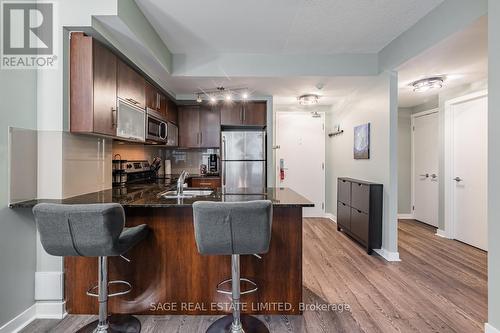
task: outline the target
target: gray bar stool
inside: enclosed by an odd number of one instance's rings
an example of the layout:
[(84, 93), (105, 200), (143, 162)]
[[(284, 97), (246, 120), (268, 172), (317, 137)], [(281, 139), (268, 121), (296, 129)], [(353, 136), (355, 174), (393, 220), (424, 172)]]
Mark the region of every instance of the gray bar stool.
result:
[[(199, 253), (205, 255), (232, 255), (232, 278), (222, 282), (218, 285), (218, 292), (232, 294), (232, 305), (233, 313), (217, 320), (208, 328), (207, 332), (212, 333), (216, 332), (247, 333), (268, 333), (269, 331), (265, 324), (255, 317), (241, 314), (240, 295), (258, 290), (256, 288), (241, 293), (240, 285), (241, 281), (249, 282), (256, 287), (255, 283), (247, 279), (240, 279), (240, 255), (249, 255), (260, 254), (268, 252), (271, 238), (272, 214), (272, 202), (267, 200), (257, 200), (259, 201), (222, 203), (212, 202), (194, 202), (193, 207), (193, 214), (196, 243)], [(227, 282), (232, 282), (232, 292), (223, 292), (219, 288)]]
[[(131, 291), (131, 284), (125, 281), (108, 281), (108, 273), (107, 256), (121, 256), (146, 237), (149, 230), (146, 224), (130, 228), (124, 228), (125, 222), (125, 214), (121, 205), (115, 204), (66, 205), (58, 204), (39, 204), (34, 207), (33, 211), (39, 232), (42, 245), (47, 253), (56, 256), (73, 256), (98, 257), (98, 285), (88, 290), (87, 295), (97, 297), (99, 302), (99, 319), (82, 328), (77, 332), (140, 332), (141, 325), (138, 319), (130, 315), (118, 315), (108, 316), (107, 307), (108, 297), (123, 295)], [(127, 286), (127, 290), (108, 295), (108, 288), (109, 284), (119, 284)], [(97, 288), (98, 294), (94, 293)]]

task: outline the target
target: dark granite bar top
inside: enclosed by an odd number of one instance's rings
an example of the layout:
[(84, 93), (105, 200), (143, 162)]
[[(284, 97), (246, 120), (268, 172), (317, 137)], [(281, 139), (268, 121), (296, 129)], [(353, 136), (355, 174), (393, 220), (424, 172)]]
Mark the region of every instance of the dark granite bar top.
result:
[(271, 188), (255, 189), (247, 188), (225, 189), (218, 189), (208, 196), (200, 196), (191, 198), (177, 199), (169, 199), (163, 198), (160, 194), (168, 190), (175, 188), (169, 179), (129, 184), (124, 187), (116, 187), (112, 189), (95, 192), (64, 199), (40, 199), (24, 201), (11, 204), (10, 208), (30, 208), (39, 203), (84, 204), (103, 203), (118, 203), (126, 207), (182, 207), (191, 206), (193, 202), (198, 201), (231, 202), (257, 200), (263, 200), (267, 199), (272, 201), (274, 206), (285, 207), (314, 207), (314, 204), (307, 199), (292, 190), (288, 188)]

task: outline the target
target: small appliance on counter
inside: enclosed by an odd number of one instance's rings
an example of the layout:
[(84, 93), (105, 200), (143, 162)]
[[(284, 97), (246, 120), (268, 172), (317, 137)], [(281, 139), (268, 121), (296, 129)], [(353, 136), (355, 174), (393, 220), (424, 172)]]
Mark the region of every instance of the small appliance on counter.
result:
[(145, 160), (128, 160), (114, 159), (113, 162), (113, 186), (124, 186), (128, 183), (133, 181), (146, 180), (151, 179), (155, 172), (156, 171), (152, 170), (149, 162)]
[(216, 154), (210, 154), (209, 156), (209, 160), (208, 173), (212, 174), (216, 174), (219, 172), (218, 163), (218, 155)]
[(202, 175), (206, 175), (207, 173), (207, 165), (205, 164), (201, 164), (200, 167), (200, 174)]

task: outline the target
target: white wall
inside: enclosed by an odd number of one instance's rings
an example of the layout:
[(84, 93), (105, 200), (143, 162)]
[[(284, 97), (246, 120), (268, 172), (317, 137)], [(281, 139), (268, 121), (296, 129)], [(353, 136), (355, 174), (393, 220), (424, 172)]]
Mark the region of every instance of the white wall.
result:
[[(383, 244), (382, 248), (392, 252), (397, 252), (397, 224), (396, 217), (397, 209), (393, 203), (397, 203), (397, 187), (395, 191), (393, 187), (397, 186), (397, 174), (393, 176), (394, 170), (394, 164), (391, 165), (391, 149), (394, 149), (394, 141), (397, 141), (397, 133), (391, 133), (395, 128), (397, 132), (397, 117), (396, 124), (391, 124), (398, 109), (391, 109), (394, 101), (391, 101), (391, 74), (384, 73), (378, 77), (370, 78), (366, 85), (359, 89), (358, 95), (338, 109), (333, 105), (333, 112), (328, 113), (326, 117), (326, 133), (332, 132), (338, 124), (344, 130), (343, 134), (327, 139), (326, 146), (326, 186), (327, 190), (326, 203), (326, 212), (337, 216), (337, 177), (350, 177), (384, 184)], [(370, 160), (354, 160), (353, 155), (354, 127), (366, 123), (370, 123), (371, 129)], [(396, 158), (396, 152), (392, 156)]]

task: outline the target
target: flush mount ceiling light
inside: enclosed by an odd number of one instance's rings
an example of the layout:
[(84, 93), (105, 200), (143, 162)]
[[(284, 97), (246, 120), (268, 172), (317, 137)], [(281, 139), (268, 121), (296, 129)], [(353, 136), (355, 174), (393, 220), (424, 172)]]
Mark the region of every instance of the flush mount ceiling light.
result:
[(444, 81), (444, 77), (429, 77), (431, 78), (427, 78), (416, 81), (410, 84), (413, 88), (414, 93), (415, 92), (424, 92), (437, 88), (442, 88)]
[(215, 90), (210, 91), (206, 91), (201, 89), (200, 88), (201, 92), (195, 92), (196, 100), (198, 103), (202, 103), (204, 100), (208, 101), (212, 104), (214, 104), (221, 100), (223, 101), (230, 102), (233, 100), (247, 100), (249, 97), (249, 92), (247, 88), (242, 88), (228, 89), (222, 86), (215, 88)]
[(297, 97), (297, 101), (298, 100), (300, 105), (314, 105), (318, 103), (319, 101), (319, 96), (315, 94), (307, 94)]

